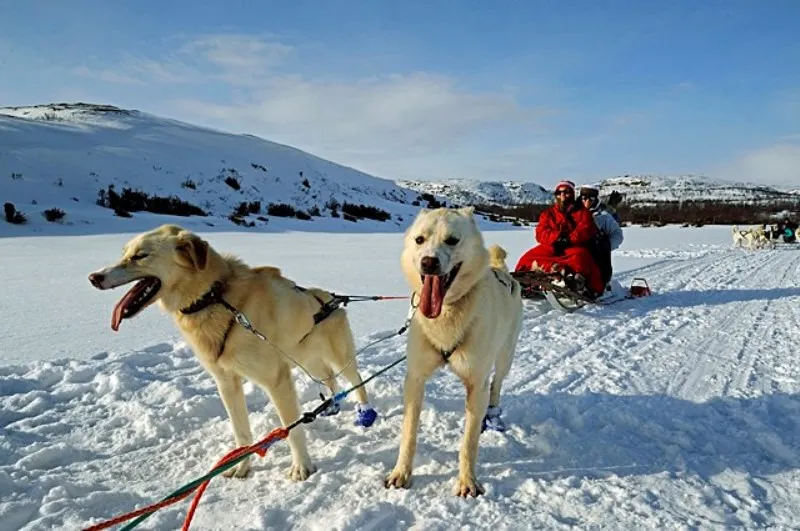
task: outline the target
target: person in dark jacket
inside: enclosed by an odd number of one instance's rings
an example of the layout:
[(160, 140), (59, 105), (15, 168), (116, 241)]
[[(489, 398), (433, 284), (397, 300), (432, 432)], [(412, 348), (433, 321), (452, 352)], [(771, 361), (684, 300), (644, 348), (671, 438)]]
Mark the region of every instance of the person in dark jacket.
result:
[(599, 198), (599, 188), (592, 185), (584, 185), (580, 187), (579, 196), (581, 204), (590, 211), (598, 228), (598, 233), (589, 245), (589, 249), (597, 266), (599, 267), (604, 284), (608, 285), (613, 273), (611, 253), (621, 245), (624, 239), (623, 232), (617, 221), (607, 210)]

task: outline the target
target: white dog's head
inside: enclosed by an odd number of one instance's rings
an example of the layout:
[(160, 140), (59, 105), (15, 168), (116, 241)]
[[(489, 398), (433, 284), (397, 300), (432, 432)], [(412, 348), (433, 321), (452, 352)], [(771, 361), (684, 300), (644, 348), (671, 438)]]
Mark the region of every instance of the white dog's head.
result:
[(432, 319), (439, 316), (444, 305), (453, 303), (465, 295), (485, 273), (489, 267), (489, 257), (481, 234), (474, 219), (472, 207), (457, 209), (422, 209), (405, 234), (403, 251), (401, 257), (401, 266), (407, 281), (419, 298), (419, 310), (424, 316)]
[(164, 225), (156, 229), (136, 236), (125, 244), (121, 259), (115, 264), (90, 274), (88, 279), (94, 287), (103, 290), (115, 288), (134, 281), (138, 281), (119, 301), (113, 310), (111, 327), (116, 332), (122, 320), (131, 318), (166, 294), (170, 294), (174, 297), (181, 292), (181, 286), (196, 280), (196, 275), (204, 272), (213, 252), (207, 243), (198, 236), (176, 225)]

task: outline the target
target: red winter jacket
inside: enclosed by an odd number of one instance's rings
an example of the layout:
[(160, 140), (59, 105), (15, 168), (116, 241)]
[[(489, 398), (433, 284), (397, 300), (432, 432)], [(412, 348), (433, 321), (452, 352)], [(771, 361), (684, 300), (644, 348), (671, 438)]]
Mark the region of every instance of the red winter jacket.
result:
[(598, 231), (591, 212), (582, 206), (575, 203), (565, 211), (561, 211), (557, 205), (551, 206), (540, 215), (535, 232), (536, 240), (541, 244), (552, 246), (562, 233), (566, 234), (571, 246), (586, 246), (590, 239), (595, 236)]

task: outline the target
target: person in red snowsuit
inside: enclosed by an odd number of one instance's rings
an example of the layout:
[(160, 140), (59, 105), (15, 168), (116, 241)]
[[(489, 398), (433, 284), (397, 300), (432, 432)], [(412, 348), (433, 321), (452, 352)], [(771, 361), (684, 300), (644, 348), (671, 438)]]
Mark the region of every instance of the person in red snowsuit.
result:
[(591, 212), (580, 203), (575, 201), (575, 184), (566, 180), (558, 183), (555, 188), (555, 203), (540, 215), (535, 231), (535, 235), (538, 245), (524, 253), (515, 266), (515, 271), (527, 271), (533, 269), (540, 269), (550, 272), (556, 263), (568, 272), (583, 275), (587, 288), (595, 295), (604, 292), (604, 285), (600, 271), (593, 259), (588, 248), (588, 244), (598, 231)]

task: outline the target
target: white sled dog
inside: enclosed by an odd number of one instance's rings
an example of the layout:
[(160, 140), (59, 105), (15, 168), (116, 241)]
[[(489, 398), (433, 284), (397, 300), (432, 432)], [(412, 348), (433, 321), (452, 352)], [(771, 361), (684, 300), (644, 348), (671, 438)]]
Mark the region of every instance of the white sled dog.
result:
[[(459, 474), (452, 493), (459, 496), (476, 496), (485, 493), (475, 474), (480, 432), (485, 428), (503, 429), (499, 401), (502, 383), (510, 369), (521, 327), (523, 306), (520, 286), (510, 275), (505, 264), (506, 251), (494, 244), (488, 251), (473, 216), (473, 207), (458, 209), (422, 209), (405, 235), (401, 261), (402, 270), (418, 301), (418, 306), (409, 329), (407, 352), (407, 371), (404, 387), (404, 419), (398, 457), (394, 469), (385, 480), (385, 487), (409, 488), (425, 383), (437, 368), (447, 365), (463, 382), (466, 392), (466, 423), (459, 456)], [(493, 369), (495, 378), (488, 384)]]
[[(176, 225), (164, 225), (156, 229), (137, 235), (126, 244), (120, 262), (88, 275), (91, 284), (102, 291), (138, 281), (121, 299), (113, 310), (111, 328), (117, 332), (122, 320), (132, 318), (156, 301), (174, 320), (177, 327), (192, 347), (199, 361), (214, 379), (232, 425), (237, 446), (251, 445), (253, 441), (241, 378), (247, 378), (266, 390), (284, 427), (302, 416), (291, 371), (296, 361), (318, 379), (325, 379), (333, 393), (338, 391), (334, 374), (339, 371), (354, 385), (362, 381), (355, 364), (355, 346), (345, 309), (338, 308), (315, 325), (315, 317), (332, 297), (328, 291), (301, 288), (273, 267), (250, 267), (234, 256), (218, 254), (204, 239)], [(302, 424), (291, 431), (288, 440), (293, 460), (287, 474), (293, 480), (304, 480), (316, 470), (308, 453)], [(357, 390), (359, 424), (368, 428), (377, 414), (369, 406), (364, 387)], [(239, 324), (227, 304), (241, 312), (257, 331), (269, 339), (262, 340)], [(245, 477), (251, 467), (248, 457), (226, 472), (226, 476)], [(327, 413), (335, 414), (338, 410), (334, 408)]]

